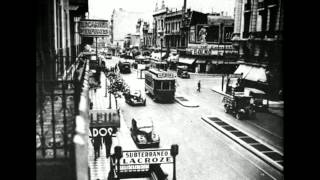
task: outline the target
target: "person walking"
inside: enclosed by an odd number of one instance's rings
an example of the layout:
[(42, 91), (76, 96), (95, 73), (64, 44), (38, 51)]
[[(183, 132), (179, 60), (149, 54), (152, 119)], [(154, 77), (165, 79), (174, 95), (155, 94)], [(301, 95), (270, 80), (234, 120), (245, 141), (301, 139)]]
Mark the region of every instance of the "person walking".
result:
[(201, 86), (201, 81), (199, 80), (197, 84), (198, 88), (197, 89), (198, 92), (200, 92)]
[(98, 137), (94, 137), (92, 138), (94, 150), (94, 157), (95, 161), (99, 156), (100, 158), (100, 151), (101, 141), (101, 137), (97, 136)]
[(104, 142), (106, 151), (106, 158), (110, 157), (110, 153), (112, 144), (112, 135), (107, 134), (107, 135), (103, 137)]

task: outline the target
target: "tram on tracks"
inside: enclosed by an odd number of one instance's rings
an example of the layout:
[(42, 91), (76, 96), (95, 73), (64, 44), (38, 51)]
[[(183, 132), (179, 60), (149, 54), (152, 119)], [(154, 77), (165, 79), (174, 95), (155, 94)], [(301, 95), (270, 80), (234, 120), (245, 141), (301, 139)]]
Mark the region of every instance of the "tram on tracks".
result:
[(146, 92), (152, 96), (155, 101), (169, 102), (173, 102), (174, 100), (175, 93), (176, 89), (176, 78), (174, 74), (170, 72), (163, 71), (154, 69), (149, 69), (145, 74), (145, 88)]

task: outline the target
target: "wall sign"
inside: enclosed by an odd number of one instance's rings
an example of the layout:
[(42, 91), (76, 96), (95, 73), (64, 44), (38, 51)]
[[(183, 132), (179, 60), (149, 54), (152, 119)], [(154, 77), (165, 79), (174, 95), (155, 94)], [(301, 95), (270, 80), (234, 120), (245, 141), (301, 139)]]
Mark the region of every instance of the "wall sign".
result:
[(109, 34), (109, 24), (107, 20), (90, 20), (86, 19), (88, 20), (83, 20), (79, 22), (79, 34), (82, 36), (91, 37), (104, 36), (108, 36)]

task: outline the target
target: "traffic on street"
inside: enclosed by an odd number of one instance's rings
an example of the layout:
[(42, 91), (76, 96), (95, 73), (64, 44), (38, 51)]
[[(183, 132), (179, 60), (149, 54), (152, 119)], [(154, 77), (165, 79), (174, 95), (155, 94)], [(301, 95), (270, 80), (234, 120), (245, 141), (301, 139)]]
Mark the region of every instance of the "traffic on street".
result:
[(283, 180), (285, 172), (284, 147), (284, 100), (282, 63), (283, 1), (251, 0), (206, 0), (200, 3), (195, 0), (178, 0), (162, 1), (138, 0), (134, 1), (122, 0), (113, 1), (101, 0), (43, 0), (37, 2), (36, 55), (36, 150), (37, 180), (118, 180), (122, 179), (169, 180), (206, 180), (210, 179), (229, 180)]

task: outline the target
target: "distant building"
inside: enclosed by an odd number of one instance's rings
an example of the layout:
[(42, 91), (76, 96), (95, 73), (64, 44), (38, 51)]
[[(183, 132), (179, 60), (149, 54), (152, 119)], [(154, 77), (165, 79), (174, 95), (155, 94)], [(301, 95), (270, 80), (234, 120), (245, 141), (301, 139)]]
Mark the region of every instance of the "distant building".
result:
[(118, 46), (123, 47), (123, 45), (125, 38), (129, 33), (131, 34), (136, 33), (136, 29), (137, 21), (140, 19), (145, 19), (146, 21), (151, 18), (147, 16), (149, 15), (143, 12), (133, 12), (124, 10), (121, 8), (118, 10), (114, 10), (111, 18), (111, 22), (112, 32), (111, 31), (112, 36), (111, 40), (114, 45), (118, 44)]

